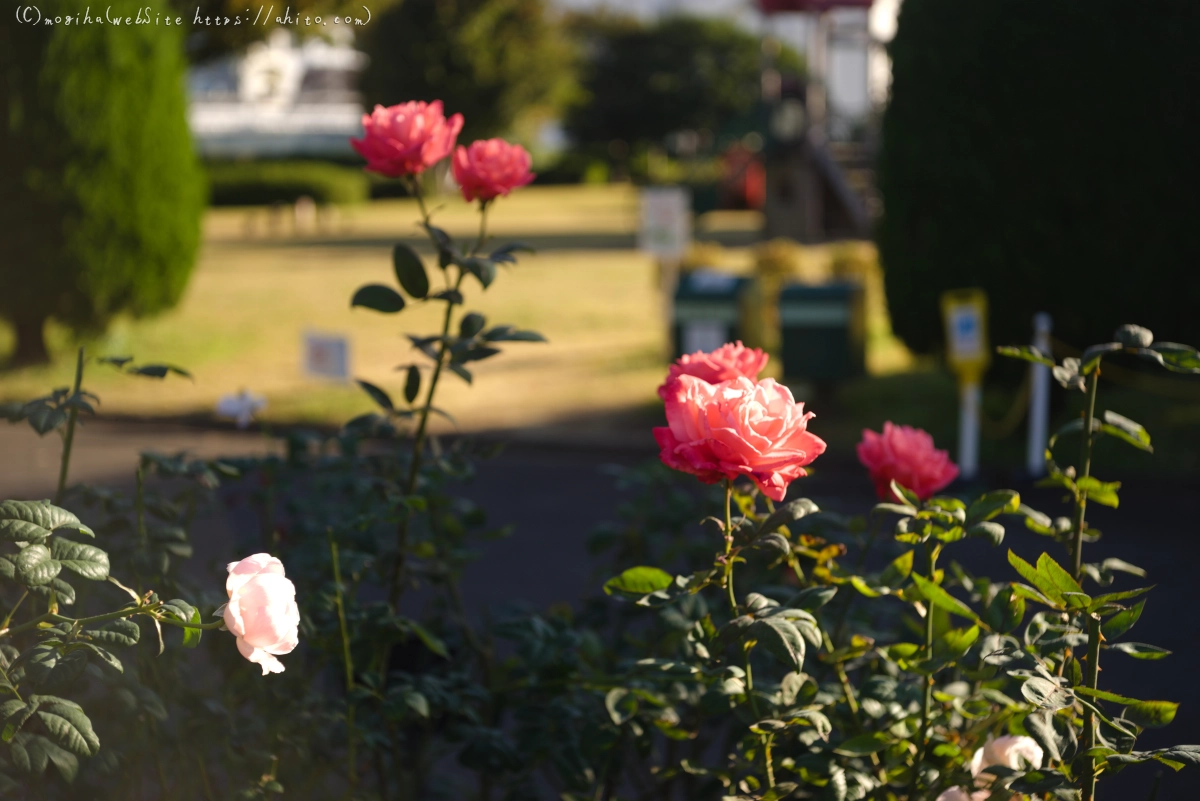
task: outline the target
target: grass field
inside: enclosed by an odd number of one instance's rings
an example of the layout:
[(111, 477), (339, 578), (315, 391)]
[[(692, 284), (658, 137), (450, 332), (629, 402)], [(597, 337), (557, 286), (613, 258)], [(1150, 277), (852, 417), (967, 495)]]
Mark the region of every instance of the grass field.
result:
[[(352, 292), (363, 283), (391, 281), (390, 241), (415, 236), (416, 204), (401, 199), (345, 209), (337, 216), (297, 225), (292, 218), (264, 208), (212, 210), (206, 218), (204, 243), (193, 278), (179, 307), (152, 320), (119, 320), (105, 337), (85, 344), (92, 355), (133, 355), (140, 362), (167, 362), (189, 369), (196, 380), (153, 381), (126, 376), (99, 365), (91, 366), (85, 386), (100, 396), (104, 413), (140, 416), (209, 416), (219, 396), (245, 388), (268, 397), (268, 422), (338, 424), (373, 407), (357, 386), (308, 379), (301, 370), (301, 341), (305, 330), (343, 334), (350, 341), (352, 374), (400, 394), (402, 378), (395, 368), (417, 360), (403, 333), (432, 333), (438, 328), (438, 307), (414, 305), (393, 316), (348, 307)], [(498, 203), (488, 222), (495, 240), (525, 239), (542, 247), (505, 271), (486, 293), (468, 278), (467, 306), (494, 321), (542, 331), (550, 344), (510, 344), (503, 354), (474, 366), (474, 387), (447, 375), (438, 405), (454, 414), (460, 431), (520, 429), (607, 443), (630, 435), (631, 426), (613, 423), (634, 414), (639, 441), (647, 438), (643, 421), (658, 415), (655, 392), (667, 359), (666, 327), (655, 262), (634, 249), (636, 193), (626, 186), (530, 188)], [(956, 402), (953, 381), (931, 361), (902, 374), (872, 377), (850, 383), (817, 406), (822, 435), (848, 449), (862, 429), (892, 419), (927, 427), (946, 446), (954, 442)], [(1197, 465), (1200, 419), (1194, 397), (1160, 398), (1114, 386), (1109, 406), (1145, 423), (1165, 444), (1157, 465), (1186, 470)], [(0, 373), (0, 400), (24, 399), (70, 383), (75, 343), (67, 332), (52, 325), (49, 334), (56, 361), (51, 367)], [(437, 222), (456, 236), (474, 236), (478, 219), (469, 207), (452, 196), (436, 214)], [(1003, 440), (984, 442), (984, 463), (1021, 464), (1023, 428)], [(723, 213), (703, 219), (699, 227), (739, 236), (758, 223), (751, 214)], [(988, 416), (999, 419), (1012, 404), (1015, 386), (992, 382), (984, 400)], [(874, 342), (875, 372), (912, 361), (895, 340)], [(748, 248), (725, 248), (726, 267), (744, 271), (752, 263)], [(0, 363), (11, 348), (11, 332), (0, 326)], [(1056, 412), (1060, 419), (1074, 412), (1069, 403)]]

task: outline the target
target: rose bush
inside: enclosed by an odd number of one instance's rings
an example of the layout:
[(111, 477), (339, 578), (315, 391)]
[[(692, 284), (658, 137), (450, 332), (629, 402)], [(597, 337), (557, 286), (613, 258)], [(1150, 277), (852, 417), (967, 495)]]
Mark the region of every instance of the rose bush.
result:
[[(1165, 657), (1166, 649), (1124, 639), (1142, 614), (1149, 586), (1112, 586), (1146, 572), (1116, 558), (1086, 562), (1090, 505), (1118, 506), (1120, 484), (1092, 476), (1093, 444), (1103, 436), (1148, 451), (1151, 437), (1138, 423), (1096, 405), (1099, 373), (1108, 357), (1139, 358), (1169, 370), (1200, 373), (1200, 352), (1133, 327), (1061, 364), (1028, 347), (1001, 351), (1051, 368), (1062, 387), (1086, 392), (1085, 412), (1049, 439), (1045, 484), (1064, 492), (1069, 515), (1051, 518), (1008, 489), (968, 496), (954, 490), (954, 465), (925, 432), (893, 424), (865, 435), (857, 451), (882, 501), (858, 517), (823, 510), (794, 489), (827, 444), (807, 427), (814, 417), (780, 383), (758, 379), (767, 356), (736, 343), (674, 363), (660, 388), (667, 425), (654, 430), (661, 463), (620, 472), (632, 500), (588, 544), (617, 567), (604, 593), (572, 610), (502, 613), (480, 626), (464, 608), (460, 583), (480, 541), (503, 535), (463, 493), (483, 449), (463, 438), (445, 442), (428, 429), (442, 377), (472, 382), (472, 363), (498, 356), (503, 343), (543, 342), (542, 336), (467, 311), (467, 289), (487, 289), (521, 248), (486, 246), (489, 205), (525, 178), (529, 168), (475, 175), (463, 198), (480, 201), (480, 234), (464, 244), (437, 226), (413, 177), (450, 153), (458, 126), (435, 102), (377, 110), (359, 146), (371, 168), (397, 175), (415, 194), (436, 263), (404, 244), (394, 247), (389, 280), (357, 289), (350, 305), (386, 314), (433, 303), (441, 325), (431, 333), (407, 335), (414, 354), (390, 390), (387, 377), (358, 382), (375, 407), (332, 434), (288, 431), (279, 455), (209, 461), (146, 452), (135, 465), (132, 493), (68, 485), (77, 418), (92, 412), (96, 399), (83, 389), (83, 353), (74, 387), (2, 409), (5, 417), (63, 437), (60, 483), (54, 501), (0, 502), (0, 721), (0, 794), (41, 799), (264, 798), (284, 791), (302, 798), (471, 799), (818, 801), (1095, 801), (1098, 781), (1133, 764), (1156, 763), (1176, 769), (1200, 763), (1198, 745), (1136, 750), (1140, 734), (1171, 722), (1178, 704), (1100, 683), (1100, 659)], [(190, 527), (216, 492), (239, 522), (233, 553), (254, 555), (227, 564), (223, 595), (214, 579), (193, 586), (178, 567), (192, 556)], [(1046, 552), (1028, 561), (1009, 549), (1002, 578), (974, 575), (953, 558), (963, 539), (1000, 547), (1014, 522), (1066, 550), (1064, 565)], [(134, 376), (161, 378), (183, 370), (122, 359), (100, 360)], [(1081, 440), (1077, 464), (1058, 466), (1070, 437)], [(147, 634), (160, 645), (115, 655)], [(418, 615), (410, 591), (419, 586), (430, 609)], [(206, 648), (203, 672), (182, 646)], [(245, 392), (231, 416), (251, 421)], [(199, 635), (225, 626), (231, 640)], [(200, 616), (225, 601), (215, 621)], [(687, 566), (675, 575), (653, 564)]]

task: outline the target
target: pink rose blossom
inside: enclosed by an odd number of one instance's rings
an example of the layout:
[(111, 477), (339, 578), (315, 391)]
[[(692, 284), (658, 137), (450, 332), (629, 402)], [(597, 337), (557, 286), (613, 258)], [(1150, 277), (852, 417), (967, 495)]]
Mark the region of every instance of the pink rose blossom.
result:
[(658, 388), (658, 394), (664, 401), (668, 397), (668, 386), (681, 375), (691, 375), (712, 384), (741, 377), (756, 380), (768, 362), (769, 356), (760, 349), (746, 348), (740, 340), (734, 343), (728, 343), (709, 353), (700, 351), (682, 356), (671, 365), (663, 385)]
[(239, 652), (250, 661), (261, 666), (264, 675), (284, 672), (284, 666), (275, 656), (290, 653), (298, 644), (299, 615), (293, 582), (284, 577), (284, 568), (279, 559), (262, 552), (228, 565), (227, 592), (230, 597), (223, 614), (226, 627), (235, 636)]
[(690, 375), (680, 375), (670, 386), (665, 405), (668, 426), (655, 428), (653, 433), (661, 449), (660, 459), (669, 467), (695, 475), (707, 484), (744, 476), (751, 478), (765, 495), (781, 502), (791, 481), (808, 473), (803, 468), (826, 450), (826, 443), (806, 430), (807, 422), (815, 415), (796, 402), (789, 390), (770, 379), (757, 382), (741, 377), (714, 385)]
[(414, 101), (385, 108), (377, 104), (372, 114), (362, 117), (364, 133), (363, 139), (350, 139), (353, 148), (367, 160), (366, 169), (393, 178), (419, 174), (450, 154), (463, 124), (462, 114), (455, 114), (447, 120), (444, 116), (442, 102), (438, 100), (431, 103)]
[(1028, 768), (1041, 769), (1044, 752), (1034, 739), (1027, 736), (1006, 735), (994, 739), (989, 737), (984, 746), (975, 752), (969, 766), (972, 774), (976, 779), (976, 786), (988, 786), (993, 774), (980, 775), (987, 767), (998, 766), (1007, 767), (1015, 771)]
[(497, 138), (472, 142), (469, 147), (458, 146), (451, 162), (453, 177), (460, 187), (464, 198), (468, 202), (478, 199), (486, 202), (533, 182), (535, 174), (531, 172), (531, 155), (521, 146)]
[(973, 792), (969, 792), (965, 789), (961, 787), (955, 787), (943, 792), (937, 797), (936, 801), (987, 801), (991, 793), (987, 790), (980, 790)]
[(868, 470), (880, 499), (889, 501), (900, 500), (893, 497), (889, 483), (894, 480), (902, 486), (914, 492), (920, 499), (927, 499), (946, 486), (958, 476), (958, 468), (950, 459), (946, 451), (936, 449), (932, 438), (926, 431), (908, 426), (895, 426), (890, 421), (884, 423), (882, 434), (867, 430), (863, 430), (863, 438), (857, 447), (859, 460)]

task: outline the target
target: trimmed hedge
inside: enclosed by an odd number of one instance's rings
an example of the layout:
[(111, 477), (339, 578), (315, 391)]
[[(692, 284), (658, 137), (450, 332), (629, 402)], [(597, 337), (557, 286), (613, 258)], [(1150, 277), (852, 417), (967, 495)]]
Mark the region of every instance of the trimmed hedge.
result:
[(310, 197), (319, 204), (347, 204), (363, 202), (370, 196), (370, 180), (362, 169), (321, 162), (303, 161), (268, 161), (264, 162), (214, 162), (206, 165), (210, 189), (210, 204), (218, 206), (264, 205), (279, 202), (292, 203), (304, 196)]
[(1194, 277), (1200, 254), (1200, 159), (1196, 155), (1196, 121), (1200, 119), (1200, 97), (1194, 82), (1200, 71), (1200, 49), (1193, 40), (1200, 25), (1200, 4), (1190, 0), (1145, 0), (1135, 5), (1115, 0), (910, 0), (902, 6), (897, 35), (891, 47), (894, 75), (891, 102), (885, 114), (879, 172), (885, 212), (878, 234), (894, 328), (912, 349), (930, 352), (943, 340), (938, 295), (944, 289), (974, 286), (986, 288), (992, 305), (991, 334), (995, 344), (1029, 341), (1032, 314), (1046, 310), (1054, 316), (1055, 336), (1077, 345), (1108, 340), (1117, 324), (1136, 322), (1150, 327), (1159, 339), (1200, 342), (1200, 282)]
[[(50, 317), (84, 334), (103, 330), (115, 315), (147, 316), (174, 306), (186, 288), (199, 242), (204, 200), (203, 178), (187, 127), (182, 31), (179, 27), (87, 25), (22, 25), (9, 14), (0, 23), (0, 222), (0, 315), (12, 321), (18, 334), (15, 363), (45, 362), (44, 324)], [(86, 0), (48, 0), (39, 7), (46, 18), (82, 15), (88, 7)], [(147, 0), (141, 13), (152, 16), (167, 8), (166, 0)]]

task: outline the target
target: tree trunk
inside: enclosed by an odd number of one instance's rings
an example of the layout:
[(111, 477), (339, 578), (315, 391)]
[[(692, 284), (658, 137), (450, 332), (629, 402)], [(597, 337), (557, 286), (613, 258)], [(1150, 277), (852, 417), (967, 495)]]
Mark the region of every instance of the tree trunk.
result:
[(50, 360), (44, 337), (45, 317), (36, 321), (28, 320), (14, 320), (16, 339), (16, 346), (9, 366), (18, 367), (47, 364)]

